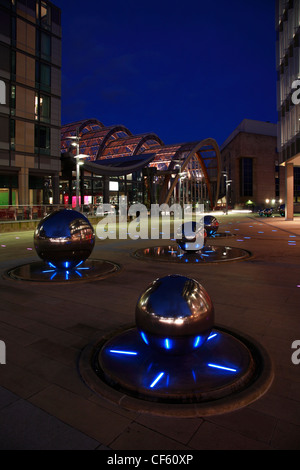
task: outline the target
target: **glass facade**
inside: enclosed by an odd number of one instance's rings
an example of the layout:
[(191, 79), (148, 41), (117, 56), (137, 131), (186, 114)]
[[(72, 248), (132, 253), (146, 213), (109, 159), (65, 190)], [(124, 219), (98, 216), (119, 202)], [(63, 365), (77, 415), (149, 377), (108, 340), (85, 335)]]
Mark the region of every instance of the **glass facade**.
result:
[(300, 151), (300, 109), (299, 105), (294, 104), (292, 98), (293, 90), (292, 86), (294, 82), (300, 78), (300, 0), (289, 1), (277, 0), (276, 7), (276, 25), (277, 47), (277, 93), (278, 115), (279, 126), (278, 147), (281, 151), (281, 162), (285, 161)]
[[(160, 138), (154, 134), (133, 135), (128, 129), (123, 126), (107, 127), (99, 121), (93, 120), (86, 120), (62, 126), (61, 141), (62, 163), (63, 169), (62, 173), (60, 202), (67, 203), (73, 201), (75, 186), (75, 166), (74, 156), (77, 151), (88, 156), (84, 159), (81, 174), (81, 200), (93, 205), (104, 202), (117, 206), (120, 197), (126, 197), (129, 204), (140, 202), (148, 206), (154, 203), (203, 204), (208, 208), (213, 208), (217, 203), (220, 179), (220, 153), (216, 142), (211, 139), (202, 141), (177, 145), (164, 145)], [(74, 136), (79, 144), (78, 150), (74, 144)], [(113, 167), (118, 171), (108, 171)], [(131, 166), (135, 169), (130, 171)]]
[(253, 197), (253, 159), (251, 158), (241, 158), (240, 161), (240, 196), (243, 197)]
[(22, 205), (53, 202), (58, 202), (59, 196), (60, 148), (60, 108), (61, 94), (59, 77), (61, 73), (61, 36), (60, 9), (53, 4), (45, 0), (0, 0), (0, 83), (4, 83), (6, 90), (6, 102), (0, 104), (0, 117), (3, 127), (0, 143), (0, 174), (8, 184), (0, 189), (2, 196), (5, 191), (6, 198), (2, 197), (0, 203), (4, 201), (8, 204)]

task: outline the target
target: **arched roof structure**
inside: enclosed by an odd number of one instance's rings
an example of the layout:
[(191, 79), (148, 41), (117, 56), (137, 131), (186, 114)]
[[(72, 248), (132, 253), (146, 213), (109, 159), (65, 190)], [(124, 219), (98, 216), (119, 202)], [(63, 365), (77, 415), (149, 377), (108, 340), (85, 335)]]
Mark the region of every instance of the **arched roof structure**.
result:
[(103, 150), (101, 155), (97, 158), (104, 159), (108, 159), (122, 156), (126, 157), (132, 155), (136, 155), (146, 150), (150, 150), (153, 154), (153, 149), (161, 147), (163, 144), (161, 140), (154, 134), (145, 134), (141, 135), (133, 135), (118, 139), (119, 140), (110, 141)]
[(164, 175), (164, 181), (160, 193), (159, 203), (168, 203), (181, 174), (188, 168), (189, 174), (196, 177), (200, 166), (205, 182), (212, 209), (216, 206), (219, 194), (221, 170), (221, 157), (219, 148), (216, 141), (210, 138), (195, 142), (190, 142), (181, 144), (165, 145), (157, 135), (152, 133), (138, 135), (134, 135), (126, 127), (119, 125), (106, 127), (103, 123), (95, 119), (90, 119), (72, 123), (62, 127), (62, 134), (61, 149), (62, 153), (74, 154), (74, 148), (70, 144), (75, 141), (69, 137), (79, 136), (80, 153), (90, 155), (84, 162), (87, 171), (93, 170), (97, 174), (104, 174), (104, 167), (108, 172), (105, 160), (113, 173), (114, 159), (116, 163), (116, 167), (120, 166), (120, 158), (129, 163), (132, 157), (132, 168), (137, 168), (134, 157), (138, 155), (143, 156), (146, 166), (155, 168), (158, 174)]
[[(211, 207), (215, 207), (218, 201), (219, 193), (221, 170), (221, 155), (216, 140), (209, 138), (198, 142), (184, 144), (177, 149), (172, 158), (168, 167), (169, 173), (165, 179), (164, 185), (160, 193), (160, 203), (164, 202), (168, 204), (172, 193), (180, 177), (180, 173), (184, 172), (193, 158), (195, 158), (199, 163), (206, 182)], [(176, 167), (181, 168), (169, 186), (171, 176), (170, 174)], [(150, 163), (150, 165), (155, 165), (155, 160)], [(215, 191), (213, 191), (213, 182), (214, 182)]]

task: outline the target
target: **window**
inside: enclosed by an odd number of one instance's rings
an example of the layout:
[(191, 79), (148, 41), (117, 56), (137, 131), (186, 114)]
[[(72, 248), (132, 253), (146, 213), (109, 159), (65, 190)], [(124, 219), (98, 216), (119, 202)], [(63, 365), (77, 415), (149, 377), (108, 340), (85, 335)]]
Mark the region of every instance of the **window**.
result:
[(51, 92), (51, 67), (48, 65), (43, 63), (39, 63), (37, 60), (36, 65), (36, 79), (37, 87), (39, 86), (42, 90)]
[(46, 154), (50, 154), (50, 128), (43, 126), (36, 125), (35, 128), (35, 151), (41, 153)]
[(51, 103), (50, 97), (42, 94), (36, 93), (35, 96), (35, 119), (44, 122), (49, 122), (50, 120), (50, 101)]
[(11, 67), (10, 62), (10, 60), (11, 56), (9, 47), (3, 44), (0, 44), (0, 50), (1, 64), (0, 66), (1, 70), (5, 71), (6, 72), (10, 72)]
[(51, 59), (51, 37), (47, 34), (42, 32), (41, 35), (41, 56), (42, 58), (50, 61)]
[(41, 1), (40, 16), (40, 22), (43, 27), (47, 29), (49, 29), (49, 28), (51, 24), (51, 10), (49, 5), (47, 5), (47, 3), (43, 1)]
[(241, 158), (240, 161), (240, 196), (251, 197), (253, 196), (253, 159), (251, 158)]
[(29, 14), (34, 17), (35, 15), (36, 1), (34, 0), (18, 0), (17, 3), (17, 8), (18, 8), (24, 12), (24, 13)]
[(60, 26), (61, 24), (61, 14), (60, 9), (52, 5), (51, 11), (52, 15), (52, 22)]
[(51, 61), (51, 37), (47, 33), (41, 32), (38, 29), (36, 32), (36, 54), (43, 59), (49, 61)]
[(0, 21), (0, 28), (1, 34), (9, 38), (11, 35), (10, 21), (10, 17), (9, 13), (4, 12), (6, 11), (1, 10)]

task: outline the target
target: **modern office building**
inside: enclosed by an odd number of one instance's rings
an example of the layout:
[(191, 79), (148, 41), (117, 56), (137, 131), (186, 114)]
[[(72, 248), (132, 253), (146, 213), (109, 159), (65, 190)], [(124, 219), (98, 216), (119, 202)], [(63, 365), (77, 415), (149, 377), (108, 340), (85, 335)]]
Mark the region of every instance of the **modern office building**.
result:
[(52, 201), (58, 203), (59, 195), (61, 104), (61, 32), (60, 9), (47, 0), (0, 0), (0, 170), (0, 205), (46, 204)]
[(79, 154), (84, 155), (81, 162), (80, 189), (80, 202), (95, 205), (102, 203), (117, 204), (120, 197), (127, 197), (128, 204), (139, 202), (148, 206), (153, 203), (161, 204), (166, 203), (170, 205), (174, 203), (187, 204), (204, 204), (207, 209), (216, 207), (219, 195), (220, 176), (221, 164), (219, 147), (214, 139), (205, 139), (197, 142), (169, 145), (165, 145), (158, 136), (152, 133), (138, 135), (134, 135), (124, 125), (106, 126), (96, 119), (89, 119), (63, 126), (61, 135), (62, 169), (60, 185), (60, 204), (76, 204), (75, 195), (77, 181), (74, 155)]
[(285, 194), (286, 206), (286, 219), (292, 219), (294, 212), (294, 202), (300, 202), (300, 86), (300, 0), (292, 0), (288, 1), (280, 0), (276, 0), (276, 50), (277, 72), (277, 97), (278, 119), (278, 145), (280, 164), (285, 167), (286, 195)]
[(228, 189), (228, 205), (234, 208), (256, 208), (275, 207), (283, 202), (284, 188), (284, 179), (279, 164), (279, 156), (277, 150), (277, 124), (245, 119), (237, 127), (221, 146), (222, 164), (223, 177), (221, 181), (221, 192), (223, 196), (226, 192), (225, 184), (227, 179)]

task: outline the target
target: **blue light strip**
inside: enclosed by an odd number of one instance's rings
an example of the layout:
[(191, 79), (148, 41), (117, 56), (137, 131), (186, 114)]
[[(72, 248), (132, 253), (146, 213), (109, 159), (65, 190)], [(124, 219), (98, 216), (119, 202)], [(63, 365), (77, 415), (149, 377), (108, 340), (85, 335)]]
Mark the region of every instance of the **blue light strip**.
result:
[(134, 351), (114, 350), (109, 350), (110, 353), (125, 355), (127, 355), (136, 356), (138, 353)]
[(208, 364), (209, 367), (220, 369), (233, 372), (237, 372), (237, 370), (232, 368), (229, 368), (222, 366), (214, 364)]
[(208, 341), (217, 336), (217, 333), (213, 333), (215, 334), (211, 334), (207, 339), (207, 341)]
[(142, 338), (144, 342), (148, 345), (149, 343), (147, 338), (144, 332), (140, 332)]
[(165, 339), (164, 341), (164, 345), (165, 349), (171, 349), (171, 344), (169, 339)]
[(200, 336), (197, 336), (195, 339), (194, 344), (194, 348), (197, 348), (200, 342), (200, 338), (201, 340)]
[(161, 372), (155, 379), (152, 383), (151, 382), (150, 388), (153, 388), (164, 375), (164, 372)]

